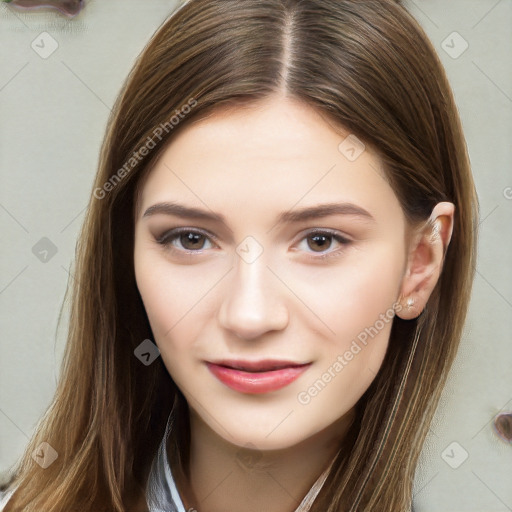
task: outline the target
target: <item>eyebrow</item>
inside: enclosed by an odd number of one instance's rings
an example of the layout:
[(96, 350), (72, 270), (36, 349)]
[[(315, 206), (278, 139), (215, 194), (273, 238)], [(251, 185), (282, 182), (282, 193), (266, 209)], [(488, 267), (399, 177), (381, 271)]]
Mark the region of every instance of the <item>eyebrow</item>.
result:
[[(375, 218), (365, 209), (352, 203), (326, 203), (310, 207), (306, 207), (292, 210), (281, 213), (277, 218), (276, 225), (287, 223), (297, 223), (309, 220), (326, 217), (332, 215), (344, 215), (358, 217), (362, 220), (376, 222)], [(195, 207), (190, 207), (174, 202), (162, 202), (151, 206), (144, 212), (143, 217), (148, 217), (158, 214), (162, 214), (175, 216), (183, 218), (210, 221), (216, 222), (228, 226), (224, 216), (220, 214)]]

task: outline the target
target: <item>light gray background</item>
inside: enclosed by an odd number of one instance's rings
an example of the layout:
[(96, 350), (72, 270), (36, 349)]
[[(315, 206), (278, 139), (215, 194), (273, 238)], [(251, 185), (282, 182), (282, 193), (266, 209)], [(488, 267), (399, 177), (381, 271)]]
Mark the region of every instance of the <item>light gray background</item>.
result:
[[(57, 333), (57, 320), (67, 284), (75, 245), (98, 160), (98, 153), (110, 108), (134, 60), (152, 34), (176, 6), (175, 1), (92, 0), (78, 17), (70, 21), (54, 13), (21, 13), (0, 3), (0, 222), (2, 229), (0, 296), (2, 334), (0, 340), (0, 480), (6, 478), (54, 394), (67, 326), (65, 317)], [(481, 205), (479, 257), (470, 312), (461, 349), (422, 454), (414, 485), (416, 512), (512, 512), (512, 447), (499, 439), (492, 429), (492, 419), (499, 411), (512, 410), (512, 271), (510, 266), (512, 247), (512, 144), (512, 0), (409, 0), (406, 4), (430, 36), (448, 72), (462, 119)], [(57, 247), (57, 253), (44, 264), (32, 251), (33, 246), (45, 236)], [(49, 51), (51, 39), (41, 33), (47, 32), (59, 45), (52, 55), (42, 58), (31, 45), (39, 45), (38, 52)]]

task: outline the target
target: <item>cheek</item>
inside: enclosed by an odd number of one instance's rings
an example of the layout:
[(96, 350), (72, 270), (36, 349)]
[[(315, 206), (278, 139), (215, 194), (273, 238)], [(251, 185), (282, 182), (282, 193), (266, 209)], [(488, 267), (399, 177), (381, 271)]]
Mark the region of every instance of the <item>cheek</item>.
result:
[(400, 261), (390, 259), (380, 260), (379, 256), (384, 256), (384, 253), (375, 252), (369, 259), (361, 256), (357, 265), (352, 266), (350, 272), (341, 269), (323, 281), (316, 281), (315, 304), (323, 321), (330, 329), (319, 342), (316, 352), (317, 360), (316, 367), (304, 383), (297, 397), (304, 414), (315, 415), (327, 424), (334, 421), (356, 404), (375, 378), (385, 357), (394, 316), (393, 305), (395, 301), (400, 277)]
[(206, 303), (208, 294), (222, 275), (221, 269), (206, 265), (200, 269), (194, 265), (180, 265), (172, 264), (161, 255), (155, 254), (151, 251), (141, 252), (139, 256), (136, 252), (135, 265), (136, 280), (155, 338), (162, 340), (181, 328), (182, 323), (190, 325), (191, 319), (196, 318)]
[(397, 297), (400, 284), (403, 260), (400, 252), (390, 243), (381, 243), (364, 250), (354, 250), (343, 257), (334, 265), (328, 265), (310, 270), (301, 267), (282, 269), (283, 282), (290, 283), (295, 294), (306, 307), (302, 307), (304, 320), (312, 328), (313, 324), (335, 348), (343, 348), (343, 343), (348, 343), (364, 329), (374, 325), (382, 314), (392, 315), (391, 309)]
[(183, 386), (191, 372), (190, 354), (194, 353), (196, 340), (200, 340), (200, 333), (208, 319), (212, 317), (212, 310), (209, 305), (212, 289), (222, 275), (219, 269), (208, 269), (199, 271), (197, 266), (172, 265), (160, 255), (156, 255), (150, 250), (136, 252), (135, 263), (136, 282), (144, 305), (156, 344), (159, 349), (163, 362), (177, 384)]
[[(141, 271), (137, 276), (137, 282), (154, 338), (153, 340), (159, 349), (162, 360), (167, 370), (178, 386), (183, 387), (186, 381), (185, 376), (190, 373), (187, 364), (187, 342), (194, 334), (189, 330), (193, 327), (187, 321), (190, 317), (190, 312), (187, 316), (185, 312), (191, 308), (186, 307), (190, 299), (178, 290), (176, 279), (171, 280), (168, 269), (164, 270), (151, 265), (148, 270)], [(166, 283), (173, 283), (172, 286)]]

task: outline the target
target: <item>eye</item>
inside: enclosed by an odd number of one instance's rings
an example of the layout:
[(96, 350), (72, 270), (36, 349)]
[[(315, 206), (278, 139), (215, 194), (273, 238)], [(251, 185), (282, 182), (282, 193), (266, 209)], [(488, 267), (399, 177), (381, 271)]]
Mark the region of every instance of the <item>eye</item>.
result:
[(173, 251), (184, 252), (189, 254), (194, 252), (198, 252), (209, 248), (207, 245), (205, 248), (205, 241), (215, 237), (204, 232), (187, 228), (178, 228), (166, 232), (155, 240), (160, 244)]
[[(317, 253), (318, 255), (311, 256), (312, 259), (323, 259), (340, 255), (343, 248), (351, 243), (351, 240), (339, 234), (339, 233), (328, 230), (318, 230), (314, 231), (310, 231), (305, 237), (301, 239), (301, 242), (305, 242), (305, 247), (313, 250), (309, 251), (303, 247), (303, 250), (311, 254)], [(342, 249), (334, 250), (328, 252), (324, 252), (331, 248), (333, 244), (333, 240), (342, 246)]]

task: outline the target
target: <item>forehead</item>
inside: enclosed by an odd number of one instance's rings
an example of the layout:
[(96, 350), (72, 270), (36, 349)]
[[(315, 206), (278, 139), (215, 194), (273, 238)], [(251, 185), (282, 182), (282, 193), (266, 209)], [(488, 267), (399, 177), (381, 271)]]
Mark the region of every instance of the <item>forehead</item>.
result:
[(300, 202), (300, 207), (320, 202), (354, 202), (378, 215), (402, 215), (396, 196), (387, 181), (379, 156), (369, 147), (364, 145), (347, 130), (335, 125), (313, 107), (289, 98), (275, 97), (250, 106), (215, 111), (207, 117), (188, 125), (175, 137), (156, 162), (142, 188), (141, 201), (142, 212), (154, 203), (181, 199), (198, 206), (207, 206), (213, 210), (228, 209), (243, 209), (245, 215), (261, 216), (261, 211), (289, 209)]

